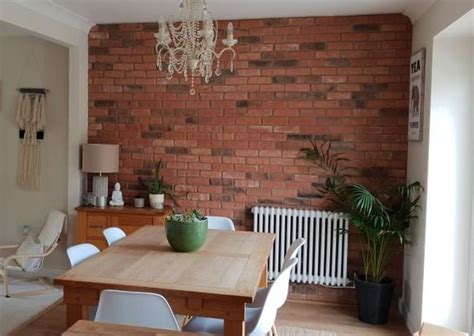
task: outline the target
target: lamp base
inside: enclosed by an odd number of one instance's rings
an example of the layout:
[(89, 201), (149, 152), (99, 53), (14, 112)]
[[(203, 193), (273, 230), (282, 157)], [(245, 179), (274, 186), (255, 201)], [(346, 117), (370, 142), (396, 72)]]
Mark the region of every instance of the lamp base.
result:
[(105, 207), (107, 203), (108, 193), (108, 177), (106, 176), (94, 176), (93, 179), (93, 193), (95, 197), (96, 201), (96, 206), (101, 207)]

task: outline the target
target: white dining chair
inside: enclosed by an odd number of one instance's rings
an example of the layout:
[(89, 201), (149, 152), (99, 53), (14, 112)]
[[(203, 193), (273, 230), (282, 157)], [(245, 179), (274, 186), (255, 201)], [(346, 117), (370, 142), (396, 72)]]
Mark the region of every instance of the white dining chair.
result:
[[(286, 253), (282, 265), (282, 270), (286, 268), (290, 263), (292, 259), (296, 258), (297, 255), (302, 246), (305, 244), (305, 239), (299, 238), (292, 243)], [(281, 272), (276, 280), (270, 286), (263, 288), (258, 289), (254, 301), (247, 306), (254, 308), (258, 308), (263, 306), (266, 297), (271, 287), (275, 284), (282, 274)], [(281, 298), (279, 304), (279, 308), (283, 305), (286, 300), (288, 294), (289, 288), (289, 277), (288, 281), (284, 287), (281, 287)]]
[(111, 290), (105, 290), (101, 293), (95, 321), (100, 322), (155, 328), (180, 331), (179, 325), (167, 300), (161, 295), (152, 293)]
[(220, 230), (224, 230), (235, 231), (235, 227), (233, 222), (230, 218), (218, 216), (206, 216), (208, 220), (208, 229)]
[(88, 243), (82, 243), (84, 244), (80, 244), (73, 246), (69, 247), (66, 252), (70, 262), (72, 268), (94, 255), (100, 252), (100, 251), (97, 247), (92, 244)]
[[(279, 277), (278, 277), (270, 288), (265, 298), (265, 302), (261, 308), (255, 308), (245, 307), (245, 325), (246, 335), (257, 336), (265, 335), (271, 330), (276, 318), (277, 311), (279, 307), (282, 297), (281, 289), (288, 285), (290, 275), (292, 270), (298, 262), (297, 257), (289, 261), (285, 269), (283, 269)], [(222, 319), (202, 317), (193, 317), (187, 325), (182, 329), (185, 331), (203, 333), (208, 333), (222, 335), (224, 330), (224, 322)]]
[[(72, 268), (78, 265), (88, 259), (94, 255), (98, 254), (100, 251), (95, 245), (88, 243), (84, 243), (69, 247), (66, 252)], [(97, 306), (90, 306), (87, 314), (89, 320), (93, 320), (96, 314)]]
[(102, 232), (108, 244), (108, 246), (111, 246), (120, 240), (126, 237), (126, 233), (121, 229), (117, 227), (111, 227), (106, 229)]
[(304, 238), (298, 238), (291, 244), (285, 255), (282, 266), (282, 269), (284, 269), (290, 261), (291, 259), (296, 258), (299, 251), (306, 241)]

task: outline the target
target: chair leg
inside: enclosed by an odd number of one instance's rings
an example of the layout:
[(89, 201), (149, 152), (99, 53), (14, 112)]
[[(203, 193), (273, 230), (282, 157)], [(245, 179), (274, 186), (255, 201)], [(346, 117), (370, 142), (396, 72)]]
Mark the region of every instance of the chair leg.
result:
[(193, 316), (185, 315), (183, 320), (182, 322), (182, 326), (180, 327), (184, 327), (192, 318), (192, 317)]
[(8, 287), (8, 278), (7, 269), (4, 269), (2, 273), (4, 284), (4, 289), (5, 297), (8, 298), (10, 297)]
[(29, 291), (21, 292), (10, 295), (8, 296), (11, 297), (22, 297), (38, 295), (46, 294), (48, 293), (56, 290), (56, 288), (50, 285), (46, 279), (47, 278), (45, 278), (40, 277), (34, 280), (38, 282), (45, 288), (43, 289), (33, 290)]
[(274, 323), (272, 327), (273, 328), (271, 328), (273, 336), (278, 336), (277, 328), (276, 327)]
[(2, 270), (0, 268), (0, 278), (3, 278), (4, 296), (4, 297), (9, 298), (13, 296), (16, 297), (35, 295), (43, 294), (56, 290), (56, 288), (50, 285), (46, 279), (41, 277), (39, 277), (39, 278), (35, 280), (38, 281), (44, 288), (44, 289), (28, 291), (27, 292), (15, 293), (14, 295), (10, 293), (9, 288), (9, 282), (8, 284), (9, 278), (6, 269)]

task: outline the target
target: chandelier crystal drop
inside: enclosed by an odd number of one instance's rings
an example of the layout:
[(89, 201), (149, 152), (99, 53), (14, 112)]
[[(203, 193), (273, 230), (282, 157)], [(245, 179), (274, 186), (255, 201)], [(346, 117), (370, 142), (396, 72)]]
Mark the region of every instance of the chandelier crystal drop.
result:
[[(155, 49), (157, 56), (157, 68), (163, 71), (163, 64), (166, 63), (167, 73), (167, 79), (171, 80), (175, 72), (183, 75), (186, 81), (191, 77), (191, 86), (189, 92), (192, 96), (196, 93), (194, 86), (194, 80), (195, 76), (202, 76), (206, 84), (214, 74), (217, 76), (221, 75), (220, 64), (220, 57), (227, 51), (231, 52), (230, 71), (233, 72), (233, 63), (236, 53), (233, 47), (238, 41), (234, 39), (232, 23), (229, 23), (227, 29), (227, 37), (221, 41), (225, 47), (219, 52), (215, 52), (218, 32), (218, 26), (217, 21), (213, 20), (210, 13), (207, 10), (206, 0), (182, 0), (180, 6), (180, 13), (177, 19), (171, 18), (167, 23), (161, 17), (159, 20), (159, 31), (153, 35), (158, 40)], [(213, 72), (214, 61), (216, 61), (216, 67)]]

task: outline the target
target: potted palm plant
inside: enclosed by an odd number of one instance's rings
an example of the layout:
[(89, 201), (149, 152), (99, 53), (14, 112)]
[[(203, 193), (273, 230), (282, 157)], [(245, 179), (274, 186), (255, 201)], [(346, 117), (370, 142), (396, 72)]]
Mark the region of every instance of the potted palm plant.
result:
[(310, 147), (300, 149), (301, 157), (325, 171), (327, 175), (323, 183), (318, 186), (318, 195), (324, 199), (330, 210), (343, 212), (347, 215), (351, 223), (360, 233), (361, 254), (364, 270), (363, 274), (355, 276), (358, 311), (358, 316), (361, 321), (373, 324), (383, 324), (387, 322), (394, 288), (393, 280), (387, 277), (386, 270), (387, 263), (393, 255), (393, 249), (397, 244), (402, 245), (409, 243), (409, 227), (417, 219), (420, 195), (423, 189), (419, 182), (414, 182), (407, 185), (398, 183), (392, 178), (386, 169), (376, 167), (363, 170), (361, 175), (365, 177), (368, 182), (363, 184), (351, 182), (351, 176), (354, 168), (348, 167), (347, 160), (342, 153), (334, 153), (331, 149), (331, 143), (327, 142), (320, 145), (312, 141)]
[(164, 182), (163, 178), (160, 174), (160, 171), (163, 165), (162, 159), (157, 164), (156, 168), (153, 169), (153, 179), (150, 181), (143, 181), (141, 177), (139, 179), (144, 186), (147, 190), (149, 194), (149, 202), (151, 207), (157, 209), (163, 209), (164, 203), (164, 196), (166, 195), (172, 199), (176, 204), (175, 195), (171, 186)]

